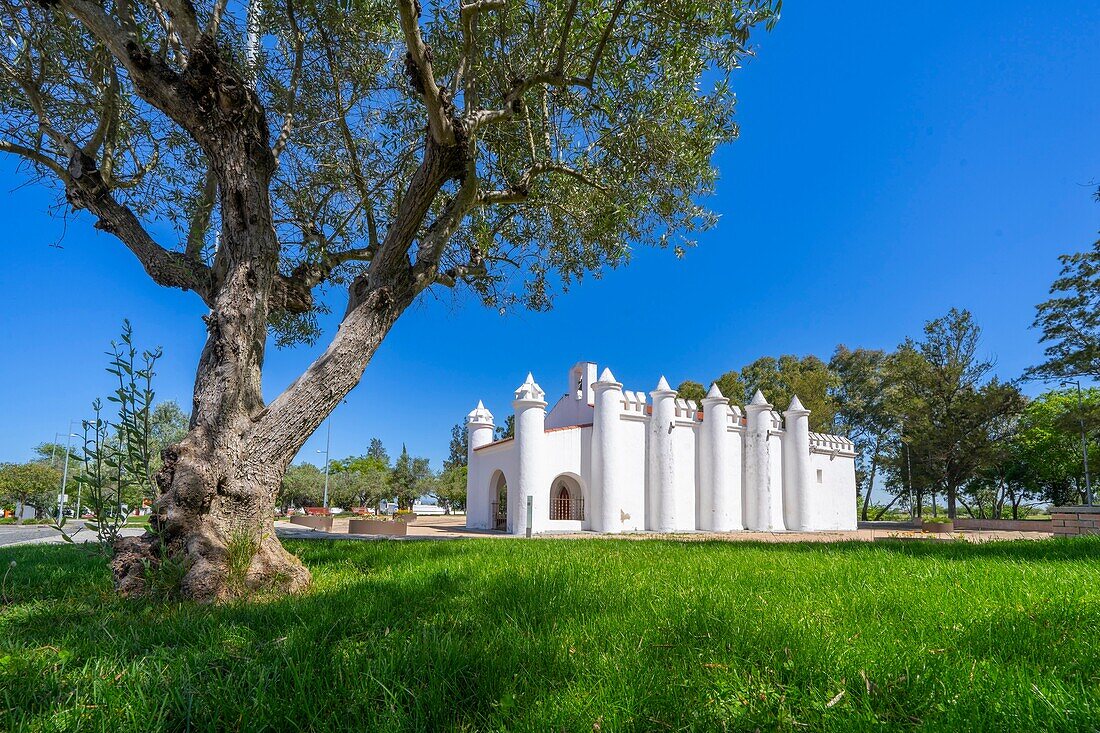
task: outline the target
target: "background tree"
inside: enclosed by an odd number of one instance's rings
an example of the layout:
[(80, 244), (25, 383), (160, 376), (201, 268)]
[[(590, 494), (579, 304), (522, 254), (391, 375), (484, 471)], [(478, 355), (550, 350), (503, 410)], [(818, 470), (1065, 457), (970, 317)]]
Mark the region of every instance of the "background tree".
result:
[(980, 389), (968, 412), (974, 426), (966, 442), (973, 463), (970, 478), (962, 480), (959, 501), (971, 516), (982, 518), (999, 518), (1014, 475), (1011, 471), (1012, 441), (1019, 425), (1019, 416), (1027, 403), (1015, 384), (992, 381)]
[(376, 460), (389, 469), (391, 463), (391, 459), (381, 439), (374, 437), (370, 441), (368, 449), (365, 455), (366, 458)]
[(1040, 342), (1046, 344), (1044, 353), (1048, 360), (1028, 370), (1026, 377), (1036, 379), (1054, 379), (1075, 376), (1087, 376), (1100, 380), (1100, 241), (1097, 241), (1089, 251), (1061, 256), (1062, 270), (1050, 289), (1051, 298), (1037, 306), (1036, 318), (1032, 326), (1041, 330)]
[(391, 470), (387, 462), (377, 455), (366, 455), (346, 458), (334, 463), (334, 471), (332, 475), (338, 478), (337, 499), (340, 506), (352, 508), (367, 507), (377, 507), (382, 500), (393, 496), (391, 481)]
[(0, 463), (0, 499), (6, 504), (14, 505), (18, 523), (23, 519), (21, 509), (27, 506), (34, 507), (36, 519), (56, 511), (57, 501), (62, 479), (61, 470), (45, 461), (31, 461), (24, 463)]
[(702, 399), (706, 396), (706, 388), (698, 382), (688, 380), (684, 380), (677, 388), (677, 396), (682, 399), (695, 401), (699, 405)]
[[(1084, 501), (1084, 463), (1080, 440), (1076, 389), (1046, 392), (1032, 400), (1023, 411), (1017, 431), (1012, 440), (1011, 466), (1023, 496), (1011, 496), (1014, 510), (1018, 501), (1040, 499), (1055, 505), (1075, 504)], [(1100, 407), (1100, 388), (1083, 389), (1082, 397), (1088, 414), (1094, 414)], [(1089, 430), (1088, 446), (1090, 456), (1100, 456), (1100, 443), (1097, 443), (1095, 430)]]
[[(889, 467), (896, 485), (907, 485), (910, 470), (915, 482), (943, 493), (946, 498), (948, 516), (956, 517), (960, 486), (976, 474), (991, 441), (1000, 440), (998, 430), (1004, 418), (1020, 411), (1024, 401), (1016, 387), (990, 378), (993, 361), (977, 356), (981, 332), (968, 311), (952, 309), (947, 315), (926, 323), (922, 340), (907, 339), (894, 358), (894, 370), (897, 386), (893, 407), (899, 426), (899, 443), (893, 451)], [(903, 449), (902, 441), (909, 446), (908, 457)]]
[(498, 440), (514, 437), (514, 424), (515, 414), (508, 414), (506, 418), (503, 426), (498, 426), (494, 428), (495, 439)]
[(318, 467), (310, 463), (303, 462), (288, 468), (281, 480), (278, 501), (279, 505), (285, 509), (293, 507), (321, 506), (323, 496), (324, 474)]
[[(566, 288), (587, 272), (623, 263), (636, 245), (682, 246), (716, 219), (698, 203), (717, 180), (711, 159), (716, 147), (737, 137), (731, 76), (748, 53), (751, 30), (777, 20), (779, 0), (699, 1), (552, 0), (526, 4), (497, 0), (432, 4), (271, 0), (247, 23), (245, 5), (214, 0), (20, 1), (5, 3), (0, 13), (5, 41), (0, 52), (0, 151), (21, 157), (27, 177), (57, 186), (74, 209), (87, 210), (97, 228), (121, 240), (157, 284), (192, 292), (204, 302), (207, 339), (196, 371), (191, 430), (165, 460), (152, 534), (125, 542), (113, 562), (120, 592), (141, 592), (146, 569), (167, 557), (185, 560), (184, 595), (209, 600), (226, 595), (226, 537), (244, 530), (258, 538), (248, 582), (293, 591), (309, 583), (307, 569), (274, 538), (272, 510), (283, 473), (303, 444), (353, 386), (400, 315), (428, 288), (463, 286), (487, 306), (549, 308), (557, 285)], [(347, 304), (338, 329), (314, 363), (277, 398), (264, 400), (261, 375), (270, 327), (278, 344), (318, 340), (317, 314), (329, 306), (316, 292), (346, 286)], [(146, 226), (160, 218), (174, 225), (175, 240)]]
[(72, 455), (72, 451), (78, 446), (74, 437), (68, 447), (65, 443), (45, 442), (39, 444), (33, 449), (38, 461), (45, 462), (63, 472), (64, 462), (67, 450), (70, 463), (69, 469), (71, 476), (80, 469), (80, 460)]
[(434, 481), (432, 493), (436, 496), (437, 500), (448, 515), (456, 510), (465, 510), (467, 493), (467, 475), (468, 467), (464, 465), (452, 465), (444, 470)]
[(452, 426), (448, 457), (444, 460), (443, 464), (444, 472), (453, 468), (466, 466), (468, 461), (468, 449), (469, 445), (468, 436), (468, 432), (464, 421)]
[(410, 509), (419, 497), (430, 492), (429, 482), (433, 476), (430, 467), (428, 459), (419, 457), (414, 457), (409, 454), (405, 445), (402, 445), (402, 451), (395, 463), (391, 476), (391, 488), (397, 499), (399, 508), (404, 509)]
[(890, 357), (882, 350), (860, 349), (851, 350), (841, 344), (833, 354), (828, 367), (834, 378), (831, 395), (836, 408), (834, 429), (853, 440), (857, 454), (856, 463), (857, 491), (861, 497), (861, 519), (868, 522), (872, 493), (881, 463), (881, 459), (888, 440), (896, 435), (897, 423), (889, 408), (893, 386), (889, 369)]
[(746, 387), (739, 373), (735, 370), (731, 370), (718, 377), (715, 382), (724, 396), (728, 398), (731, 405), (740, 407), (744, 404), (746, 392)]
[(165, 449), (182, 441), (187, 434), (190, 418), (183, 410), (175, 400), (168, 400), (157, 403), (154, 407), (151, 416), (150, 428), (152, 447), (151, 454), (154, 471), (158, 472), (163, 465), (162, 455)]
[(797, 395), (805, 407), (811, 411), (809, 419), (811, 431), (828, 432), (832, 429), (836, 408), (831, 392), (836, 381), (828, 365), (816, 356), (810, 355), (800, 358), (793, 355), (785, 355), (776, 359), (772, 357), (762, 357), (741, 369), (740, 377), (744, 386), (743, 403), (747, 403), (758, 389), (762, 391), (766, 398), (781, 411), (788, 406), (793, 396)]

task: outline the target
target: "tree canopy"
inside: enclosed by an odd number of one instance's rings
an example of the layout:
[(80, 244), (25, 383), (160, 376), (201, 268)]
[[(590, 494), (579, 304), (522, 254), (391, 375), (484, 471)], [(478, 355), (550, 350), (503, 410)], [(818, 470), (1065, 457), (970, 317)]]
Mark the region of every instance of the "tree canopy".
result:
[(1040, 341), (1045, 344), (1046, 361), (1028, 370), (1027, 377), (1042, 379), (1056, 379), (1077, 376), (1100, 378), (1100, 240), (1088, 251), (1060, 256), (1062, 270), (1050, 289), (1052, 297), (1037, 306), (1034, 327), (1041, 331)]
[[(565, 287), (588, 271), (623, 262), (635, 244), (684, 246), (715, 218), (698, 203), (717, 178), (710, 159), (717, 146), (737, 136), (731, 75), (748, 53), (751, 29), (777, 18), (778, 3), (768, 0), (721, 3), (676, 0), (653, 3), (565, 1), (518, 5), (499, 0), (463, 3), (274, 1), (246, 5), (222, 0), (94, 3), (87, 0), (6, 3), (1, 20), (8, 41), (0, 52), (0, 151), (21, 156), (33, 176), (61, 188), (72, 207), (90, 210), (99, 228), (119, 236), (157, 281), (214, 300), (226, 271), (218, 255), (220, 227), (227, 223), (224, 143), (240, 117), (253, 117), (254, 145), (264, 145), (270, 179), (270, 215), (281, 253), (270, 316), (282, 344), (317, 338), (315, 287), (355, 283), (365, 270), (408, 257), (416, 289), (464, 281), (487, 305), (549, 307), (554, 276)], [(172, 223), (175, 236), (159, 241), (145, 223), (159, 219)]]
[(37, 517), (57, 509), (58, 495), (62, 480), (62, 471), (45, 461), (32, 461), (25, 463), (0, 463), (0, 500), (7, 504), (34, 507)]

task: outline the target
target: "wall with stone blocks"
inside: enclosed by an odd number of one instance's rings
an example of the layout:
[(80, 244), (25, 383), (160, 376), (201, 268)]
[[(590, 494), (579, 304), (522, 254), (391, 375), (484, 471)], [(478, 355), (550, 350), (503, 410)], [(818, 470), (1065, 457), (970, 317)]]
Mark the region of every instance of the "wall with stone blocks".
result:
[(1056, 507), (1051, 510), (1053, 535), (1056, 537), (1074, 536), (1091, 534), (1100, 535), (1100, 506), (1089, 507), (1085, 506), (1069, 506), (1067, 507)]

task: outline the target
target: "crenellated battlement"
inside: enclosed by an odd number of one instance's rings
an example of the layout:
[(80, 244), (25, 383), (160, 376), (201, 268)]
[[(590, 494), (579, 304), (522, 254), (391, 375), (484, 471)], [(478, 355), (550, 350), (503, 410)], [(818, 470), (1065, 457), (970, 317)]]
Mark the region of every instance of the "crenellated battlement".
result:
[(814, 452), (855, 457), (856, 453), (854, 443), (849, 439), (843, 436), (811, 432), (810, 434), (810, 449)]
[(623, 417), (646, 418), (648, 414), (647, 407), (647, 395), (640, 391), (636, 392), (628, 390), (624, 390), (622, 403), (623, 407)]
[(703, 418), (702, 414), (698, 409), (698, 404), (694, 401), (681, 398), (676, 398), (675, 403), (675, 414), (677, 418), (692, 422), (701, 422)]

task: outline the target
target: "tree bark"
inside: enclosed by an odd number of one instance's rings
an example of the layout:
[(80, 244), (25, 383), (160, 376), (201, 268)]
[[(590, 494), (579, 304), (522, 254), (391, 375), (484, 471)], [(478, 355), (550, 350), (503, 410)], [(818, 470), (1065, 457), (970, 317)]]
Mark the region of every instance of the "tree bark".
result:
[(877, 471), (877, 465), (879, 457), (881, 440), (881, 436), (877, 436), (875, 440), (875, 446), (868, 477), (866, 490), (862, 508), (862, 521), (868, 521), (870, 500)]

